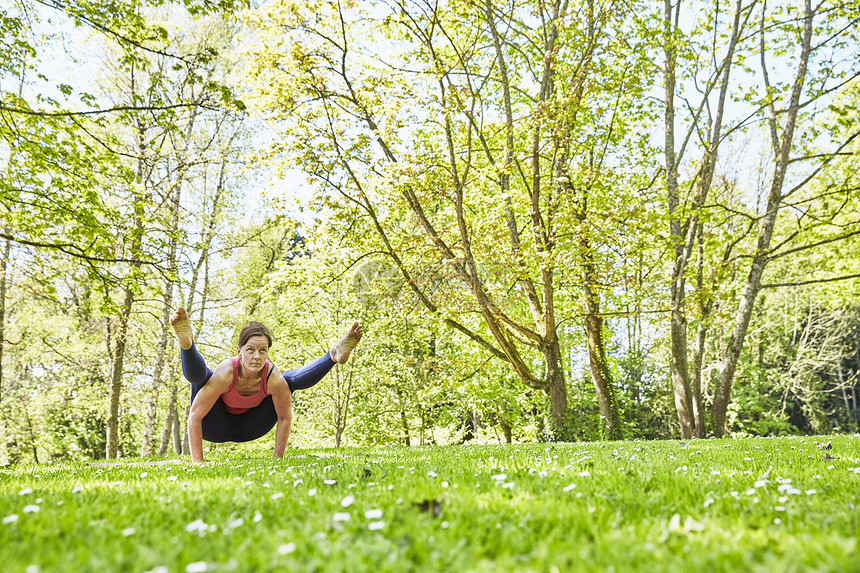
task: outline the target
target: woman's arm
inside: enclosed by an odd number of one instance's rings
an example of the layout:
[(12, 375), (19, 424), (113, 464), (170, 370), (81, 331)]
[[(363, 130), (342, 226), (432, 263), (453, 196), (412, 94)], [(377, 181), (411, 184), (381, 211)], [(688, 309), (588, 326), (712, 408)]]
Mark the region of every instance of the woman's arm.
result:
[(273, 456), (278, 459), (283, 457), (290, 431), (292, 418), (291, 411), (291, 392), (287, 384), (279, 370), (273, 365), (273, 371), (269, 379), (268, 389), (273, 401), (278, 418), (276, 430), (276, 436)]
[(189, 443), (193, 462), (204, 462), (202, 440), (202, 420), (207, 415), (222, 393), (228, 391), (231, 381), (232, 368), (224, 368), (224, 362), (216, 368), (212, 376), (197, 394), (192, 404), (188, 419), (188, 431)]

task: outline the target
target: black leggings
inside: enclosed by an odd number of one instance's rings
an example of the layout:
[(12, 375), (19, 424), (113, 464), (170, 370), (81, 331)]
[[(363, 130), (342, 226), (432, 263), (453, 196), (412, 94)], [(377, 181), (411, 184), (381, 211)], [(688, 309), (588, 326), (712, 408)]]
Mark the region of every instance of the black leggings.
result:
[[(266, 396), (260, 404), (241, 414), (230, 414), (226, 409), (221, 396), (202, 420), (202, 431), (204, 439), (211, 442), (245, 442), (254, 440), (267, 434), (277, 423), (277, 414), (271, 396)], [(306, 365), (294, 370), (284, 372), (283, 376), (292, 392), (309, 388), (321, 380), (331, 369), (335, 363), (328, 353)], [(180, 353), (183, 375), (191, 384), (191, 403), (212, 375), (212, 371), (207, 367), (203, 358), (193, 344), (189, 350), (182, 349)]]

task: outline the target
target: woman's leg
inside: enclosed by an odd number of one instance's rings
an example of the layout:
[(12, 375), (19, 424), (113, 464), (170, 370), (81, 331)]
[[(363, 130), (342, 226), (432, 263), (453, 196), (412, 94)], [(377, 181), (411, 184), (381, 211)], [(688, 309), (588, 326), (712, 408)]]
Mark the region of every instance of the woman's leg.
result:
[[(208, 381), (213, 373), (207, 366), (204, 359), (193, 343), (191, 325), (184, 307), (179, 307), (170, 322), (173, 328), (180, 346), (180, 355), (183, 375), (191, 384), (191, 396), (190, 403), (193, 403), (198, 392)], [(202, 421), (202, 427), (203, 437), (206, 441), (215, 442), (239, 441), (234, 436), (232, 415), (227, 412), (223, 400), (219, 397)]]
[[(210, 442), (220, 443), (231, 441), (241, 441), (234, 437), (233, 420), (234, 415), (227, 412), (223, 401), (220, 396), (216, 402), (202, 420), (203, 439)], [(190, 349), (180, 349), (181, 364), (184, 377), (191, 383), (191, 396), (190, 403), (193, 404), (196, 395), (214, 373), (206, 366), (205, 361), (193, 344)]]
[[(222, 441), (246, 442), (255, 440), (267, 434), (276, 425), (278, 417), (271, 396), (266, 396), (260, 404), (241, 414), (228, 414), (230, 425), (230, 439)], [(204, 438), (206, 438), (206, 421), (204, 417)]]
[(309, 388), (317, 383), (331, 370), (335, 363), (331, 358), (330, 354), (328, 351), (325, 355), (308, 364), (293, 370), (283, 372), (283, 376), (290, 388), (291, 392)]
[[(180, 348), (180, 354), (183, 376), (193, 385), (202, 386), (206, 383), (213, 373), (207, 366), (202, 356), (193, 343), (189, 349), (184, 349)], [(197, 393), (193, 391), (192, 400), (193, 396)]]
[[(234, 438), (233, 425), (233, 415), (227, 412), (223, 400), (219, 397), (208, 413), (204, 417), (202, 421), (202, 436), (204, 440), (211, 442), (219, 443), (231, 441), (239, 441)], [(190, 402), (192, 403), (202, 386), (191, 384), (191, 398)]]

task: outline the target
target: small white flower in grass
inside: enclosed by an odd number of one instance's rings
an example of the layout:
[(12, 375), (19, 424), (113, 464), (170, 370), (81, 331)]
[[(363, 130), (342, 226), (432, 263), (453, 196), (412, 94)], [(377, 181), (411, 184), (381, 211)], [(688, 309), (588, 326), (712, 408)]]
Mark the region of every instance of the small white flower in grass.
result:
[(447, 521), (443, 521), (441, 524), (441, 528), (443, 529), (447, 529), (449, 527), (449, 523)]
[(570, 491), (576, 488), (576, 484), (572, 483), (562, 489), (564, 490), (562, 491), (566, 492)]
[(768, 482), (766, 481), (768, 480), (759, 480), (755, 482), (754, 487), (757, 488), (761, 488), (766, 486)]
[(312, 488), (308, 490), (308, 496), (310, 496), (312, 497), (316, 495), (317, 491), (315, 488)]
[(278, 546), (277, 550), (280, 555), (284, 555), (289, 554), (295, 552), (296, 548), (296, 544), (291, 542), (286, 544)]
[(835, 466), (833, 465), (829, 465), (827, 469), (831, 470), (835, 468)]
[(276, 500), (281, 498), (285, 495), (281, 492), (273, 493), (270, 499), (272, 500)]
[(177, 478), (178, 477), (170, 475), (172, 476), (168, 476), (167, 479), (168, 481), (173, 482), (177, 480)]
[(756, 491), (754, 488), (751, 488), (746, 491), (746, 495), (751, 496), (755, 495)]
[(38, 505), (27, 505), (23, 508), (22, 512), (25, 513), (35, 513), (39, 512), (40, 508)]
[(333, 514), (333, 520), (336, 522), (342, 522), (349, 521), (350, 519), (350, 513), (337, 512)]
[(81, 492), (85, 489), (81, 486), (76, 486), (76, 487), (72, 489), (71, 493), (75, 494)]
[(813, 495), (817, 493), (818, 492), (814, 489), (810, 489), (805, 491), (806, 495)]
[(444, 481), (442, 482), (441, 483), (441, 487), (445, 488), (449, 487), (449, 483), (450, 482)]
[(590, 472), (586, 470), (579, 472), (578, 475), (580, 477), (588, 477), (590, 476)]
[(208, 527), (206, 523), (199, 519), (187, 524), (184, 528), (186, 532), (205, 532)]
[(324, 483), (327, 485), (334, 485), (337, 483), (336, 480), (324, 480)]
[(781, 512), (785, 512), (786, 510), (787, 509), (783, 506), (777, 506), (776, 505), (775, 510)]
[(228, 529), (234, 529), (244, 524), (244, 519), (240, 517), (238, 518), (232, 519), (228, 519), (227, 524), (226, 524)]
[(784, 496), (780, 496), (777, 500), (781, 503), (785, 503), (788, 501), (788, 497)]
[(506, 489), (511, 489), (515, 486), (514, 482), (508, 482), (503, 484), (502, 483), (502, 487)]
[(123, 536), (126, 537), (133, 535), (135, 533), (135, 529), (132, 527), (130, 527), (123, 530), (122, 533)]
[(382, 510), (378, 509), (371, 509), (373, 510), (368, 510), (364, 512), (365, 518), (370, 519), (379, 519), (381, 518), (383, 514)]
[(142, 479), (148, 476), (148, 472), (142, 472), (139, 477)]
[(187, 565), (185, 569), (186, 573), (205, 573), (208, 569), (208, 564), (205, 562), (195, 562)]
[[(856, 467), (854, 468), (848, 468), (848, 472), (849, 471), (856, 474), (860, 474), (860, 467)], [(815, 477), (819, 477), (821, 476), (817, 476)]]
[(684, 530), (688, 532), (699, 532), (704, 531), (706, 527), (705, 524), (701, 523), (689, 516), (685, 520), (684, 526)]
[(505, 474), (497, 474), (499, 475), (495, 475), (491, 476), (491, 479), (500, 482), (504, 481), (507, 477), (507, 475)]
[(11, 524), (15, 523), (19, 520), (19, 516), (17, 514), (13, 514), (3, 518), (2, 523), (5, 524)]
[(23, 488), (25, 489), (21, 489), (18, 493), (19, 496), (22, 496), (27, 495), (32, 493), (34, 491), (30, 488)]
[(709, 498), (706, 499), (704, 503), (704, 507), (706, 508), (708, 507), (716, 501), (714, 499), (709, 497)]
[(779, 485), (778, 491), (781, 493), (791, 495), (798, 495), (802, 493), (802, 491), (789, 484)]
[[(302, 479), (298, 479), (294, 481), (293, 486), (296, 487), (304, 482), (303, 481)], [(325, 482), (328, 483), (328, 481)]]
[(781, 519), (777, 518), (776, 517), (773, 521), (774, 524), (776, 525), (780, 525), (782, 523)]
[(392, 491), (394, 488), (394, 486), (390, 484), (389, 484), (386, 489), (389, 491)]
[(343, 507), (347, 507), (351, 506), (354, 502), (355, 500), (354, 496), (350, 494), (345, 497), (341, 502), (341, 506)]
[(428, 474), (429, 477), (433, 477), (434, 478), (438, 476), (436, 475), (439, 475), (432, 471), (429, 471)]
[(372, 531), (375, 531), (383, 529), (385, 525), (385, 521), (375, 521), (377, 522), (372, 522), (368, 524), (368, 529)]
[(745, 457), (744, 460), (747, 461), (753, 461), (753, 458), (747, 457)]
[(252, 521), (255, 523), (256, 523), (260, 522), (263, 518), (262, 514), (258, 511), (256, 511)]

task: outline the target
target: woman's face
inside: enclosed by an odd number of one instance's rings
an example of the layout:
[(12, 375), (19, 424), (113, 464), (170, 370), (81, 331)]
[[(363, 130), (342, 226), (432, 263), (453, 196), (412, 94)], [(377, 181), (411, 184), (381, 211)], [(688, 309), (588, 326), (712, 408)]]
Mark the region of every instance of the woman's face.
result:
[(256, 372), (261, 370), (267, 359), (269, 347), (268, 340), (265, 336), (260, 335), (249, 338), (245, 345), (238, 349), (238, 354), (243, 367), (253, 372)]

